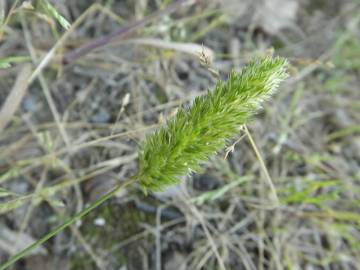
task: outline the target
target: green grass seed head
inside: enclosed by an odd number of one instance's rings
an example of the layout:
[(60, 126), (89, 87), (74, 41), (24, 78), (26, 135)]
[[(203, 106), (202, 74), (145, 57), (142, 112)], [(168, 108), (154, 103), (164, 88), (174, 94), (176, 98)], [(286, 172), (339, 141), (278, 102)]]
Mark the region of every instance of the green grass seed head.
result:
[(214, 91), (210, 91), (205, 95), (197, 97), (188, 110), (180, 109), (175, 117), (171, 119), (162, 127), (146, 139), (139, 154), (139, 171), (138, 178), (144, 190), (158, 191), (169, 185), (179, 182), (177, 177), (198, 170), (200, 164), (225, 146), (227, 140), (233, 137), (238, 131), (240, 126), (246, 123), (261, 107), (262, 102), (273, 94), (283, 80), (287, 78), (287, 61), (280, 57), (264, 57), (250, 62), (240, 73), (232, 72), (227, 81), (219, 81), (216, 85)]

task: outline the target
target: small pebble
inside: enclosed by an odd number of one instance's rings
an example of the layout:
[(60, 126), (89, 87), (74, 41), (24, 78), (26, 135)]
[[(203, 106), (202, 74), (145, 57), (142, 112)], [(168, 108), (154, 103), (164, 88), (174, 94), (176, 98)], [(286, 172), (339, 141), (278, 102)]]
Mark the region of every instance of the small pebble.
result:
[(216, 177), (212, 175), (208, 174), (200, 174), (202, 175), (195, 174), (193, 177), (193, 188), (202, 191), (214, 190), (220, 186), (220, 180)]
[(93, 225), (100, 226), (104, 226), (106, 223), (105, 219), (101, 217), (97, 218), (96, 218), (93, 223), (95, 224)]
[(104, 110), (100, 110), (99, 112), (95, 114), (91, 117), (91, 121), (95, 123), (106, 123), (110, 120), (110, 116), (108, 112)]
[(24, 109), (30, 112), (31, 112), (35, 111), (36, 107), (36, 102), (34, 98), (30, 96), (26, 96), (23, 101), (22, 105)]

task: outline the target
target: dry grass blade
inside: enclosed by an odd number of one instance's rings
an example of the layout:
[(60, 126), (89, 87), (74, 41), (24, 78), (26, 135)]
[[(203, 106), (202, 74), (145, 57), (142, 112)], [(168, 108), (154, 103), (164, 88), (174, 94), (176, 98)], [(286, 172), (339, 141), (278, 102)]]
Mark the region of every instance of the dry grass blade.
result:
[(132, 22), (125, 26), (120, 28), (114, 32), (98, 38), (91, 42), (79, 48), (64, 55), (63, 60), (63, 64), (67, 65), (70, 64), (79, 58), (89, 53), (94, 50), (110, 43), (113, 39), (123, 37), (136, 30), (146, 25), (153, 20), (162, 16), (169, 14), (173, 12), (183, 5), (189, 1), (186, 0), (177, 0), (170, 4), (162, 10), (159, 10), (149, 15), (141, 20)]
[(12, 118), (20, 104), (26, 93), (27, 89), (29, 85), (29, 81), (28, 80), (31, 74), (32, 69), (30, 64), (26, 64), (22, 68), (10, 93), (4, 103), (1, 109), (0, 114), (0, 131), (2, 131)]
[[(15, 254), (33, 242), (34, 242), (35, 239), (26, 233), (13, 231), (8, 228), (4, 226), (4, 227), (1, 228), (0, 233), (0, 248), (7, 253), (12, 255)], [(45, 255), (49, 252), (42, 246), (40, 246), (33, 250), (31, 254), (33, 255), (37, 254), (41, 254)]]
[(6, 2), (4, 0), (0, 0), (0, 27), (3, 23), (5, 18), (5, 14)]
[(200, 57), (199, 56), (202, 51), (209, 59), (211, 61), (215, 58), (215, 53), (209, 48), (195, 43), (191, 43), (177, 42), (151, 38), (140, 38), (138, 39), (131, 39), (126, 42), (128, 42), (147, 46), (151, 46), (159, 48), (177, 51), (185, 53), (192, 55), (196, 57)]

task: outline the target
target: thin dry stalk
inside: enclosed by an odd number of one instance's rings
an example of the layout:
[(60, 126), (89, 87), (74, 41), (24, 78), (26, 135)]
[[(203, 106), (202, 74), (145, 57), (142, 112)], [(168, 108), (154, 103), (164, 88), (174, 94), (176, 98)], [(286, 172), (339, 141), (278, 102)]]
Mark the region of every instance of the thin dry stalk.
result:
[(31, 74), (32, 69), (30, 64), (25, 64), (22, 68), (10, 93), (4, 103), (0, 112), (0, 133), (11, 120), (13, 116), (18, 108), (26, 93), (29, 85), (28, 80)]

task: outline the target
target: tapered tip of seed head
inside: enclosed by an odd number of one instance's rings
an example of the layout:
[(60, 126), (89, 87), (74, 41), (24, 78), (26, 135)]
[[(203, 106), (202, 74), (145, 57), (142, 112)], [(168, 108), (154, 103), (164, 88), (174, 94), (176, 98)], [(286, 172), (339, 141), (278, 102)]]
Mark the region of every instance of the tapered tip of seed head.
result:
[(267, 87), (269, 92), (267, 96), (273, 94), (278, 88), (279, 84), (285, 80), (288, 76), (287, 69), (288, 71), (288, 62), (285, 58), (279, 57), (272, 58), (267, 56), (264, 60), (265, 65), (264, 67), (266, 70), (267, 75), (266, 86)]
[(244, 69), (240, 76), (249, 75), (255, 76), (261, 80), (272, 86), (274, 85), (276, 86), (282, 81), (288, 77), (287, 68), (288, 70), (288, 61), (284, 58), (279, 56), (275, 57), (266, 56), (264, 57), (258, 58), (251, 61)]
[(257, 58), (251, 61), (239, 72), (232, 71), (227, 82), (227, 88), (231, 89), (242, 100), (247, 99), (252, 104), (256, 104), (259, 106), (257, 109), (261, 108), (261, 103), (273, 94), (277, 90), (280, 83), (288, 77), (287, 69), (288, 71), (288, 61), (282, 57), (276, 57), (264, 56), (266, 57)]
[(272, 57), (265, 57), (263, 61), (265, 61), (263, 63), (268, 70), (271, 74), (269, 80), (277, 80), (279, 83), (288, 77), (287, 69), (288, 71), (288, 62), (286, 58), (280, 57), (270, 58)]

